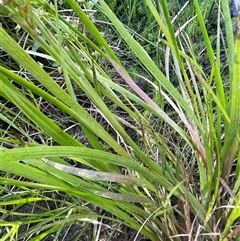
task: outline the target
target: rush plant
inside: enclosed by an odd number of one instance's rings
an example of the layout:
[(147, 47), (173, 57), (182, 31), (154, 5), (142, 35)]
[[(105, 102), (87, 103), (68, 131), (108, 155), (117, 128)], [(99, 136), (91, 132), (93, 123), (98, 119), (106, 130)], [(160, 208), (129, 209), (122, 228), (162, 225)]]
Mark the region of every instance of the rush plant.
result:
[[(1, 192), (0, 203), (1, 220), (0, 227), (1, 240), (44, 240), (52, 235), (57, 241), (63, 229), (80, 222), (82, 226), (74, 240), (86, 237), (84, 230), (91, 229), (91, 240), (99, 240), (102, 224), (109, 224), (113, 230), (123, 224), (137, 231), (134, 240), (141, 234), (148, 240), (237, 240), (240, 234), (240, 185), (239, 138), (240, 116), (240, 13), (237, 18), (236, 35), (234, 31), (227, 0), (218, 1), (217, 10), (216, 49), (208, 33), (203, 6), (198, 0), (193, 1), (194, 15), (178, 29), (173, 26), (178, 17), (171, 16), (166, 0), (157, 1), (145, 0), (144, 4), (152, 15), (159, 32), (158, 43), (153, 43), (164, 65), (160, 66), (149, 55), (103, 0), (89, 2), (81, 5), (76, 0), (66, 0), (67, 10), (61, 10), (56, 0), (54, 6), (45, 1), (13, 1), (1, 2), (2, 24), (0, 31), (1, 55), (5, 60), (0, 67), (0, 118), (5, 124), (1, 126), (0, 173)], [(107, 38), (98, 30), (96, 22), (91, 13), (94, 9), (108, 19), (108, 23), (139, 65), (147, 72), (146, 76), (135, 74), (150, 87), (151, 94), (141, 89), (123, 64), (124, 60), (117, 55)], [(190, 36), (183, 30), (192, 24), (201, 35), (205, 47), (202, 53), (196, 53), (194, 47), (194, 36)], [(207, 67), (198, 62), (200, 54), (204, 54)], [(17, 33), (7, 27), (12, 20), (15, 24)], [(205, 1), (204, 6), (208, 9), (214, 1)], [(31, 212), (22, 212), (23, 207), (32, 207)], [(82, 138), (78, 138), (74, 130), (81, 131)], [(224, 64), (221, 55), (224, 51), (227, 60)], [(114, 81), (113, 70), (121, 81)], [(51, 114), (55, 110), (58, 114), (59, 120)], [(185, 5), (178, 14), (184, 14)], [(55, 71), (47, 70), (50, 65)], [(62, 75), (60, 82), (55, 78)], [(24, 38), (18, 37), (21, 32)], [(226, 33), (224, 37), (222, 27)]]

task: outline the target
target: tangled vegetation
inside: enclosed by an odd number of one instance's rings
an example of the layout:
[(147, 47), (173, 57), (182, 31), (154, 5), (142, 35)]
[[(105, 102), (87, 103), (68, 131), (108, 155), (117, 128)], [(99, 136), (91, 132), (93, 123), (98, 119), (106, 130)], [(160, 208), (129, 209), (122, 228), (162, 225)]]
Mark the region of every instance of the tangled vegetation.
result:
[(150, 240), (154, 241), (211, 240), (240, 240), (240, 156), (239, 143), (240, 111), (240, 13), (234, 18), (228, 0), (216, 1), (211, 0), (186, 2), (182, 1), (151, 0), (91, 1), (4, 0), (0, 2), (1, 23), (0, 32), (1, 63), (0, 68), (0, 182), (0, 240), (72, 240)]

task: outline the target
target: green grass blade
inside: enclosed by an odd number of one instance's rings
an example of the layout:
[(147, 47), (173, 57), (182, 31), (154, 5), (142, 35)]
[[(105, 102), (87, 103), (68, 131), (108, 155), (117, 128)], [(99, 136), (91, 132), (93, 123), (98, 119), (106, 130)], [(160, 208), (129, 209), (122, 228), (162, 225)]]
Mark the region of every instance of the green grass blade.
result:
[[(209, 59), (212, 66), (214, 65), (214, 53), (211, 44), (211, 42), (208, 35), (201, 11), (198, 0), (194, 0), (194, 3), (198, 19), (198, 21), (200, 25), (202, 33), (206, 47)], [(216, 66), (215, 69), (215, 74), (217, 86), (217, 90), (221, 103), (225, 109), (227, 107), (226, 96), (224, 92), (223, 85), (220, 73), (219, 66)]]
[(229, 75), (229, 79), (230, 83), (232, 82), (234, 69), (234, 36), (233, 31), (232, 20), (229, 5), (229, 1), (227, 0), (222, 0), (221, 7), (222, 5), (222, 12), (223, 12), (225, 28), (227, 41), (228, 49), (227, 54), (228, 52), (228, 57), (227, 55), (228, 61)]
[(230, 118), (230, 122), (228, 126), (227, 125), (225, 140), (221, 155), (221, 158), (223, 162), (222, 177), (225, 178), (229, 173), (232, 166), (233, 161), (235, 157), (238, 145), (238, 140), (240, 128), (240, 100), (239, 96), (240, 86), (240, 77), (239, 79), (240, 73), (240, 13), (238, 13), (237, 26), (237, 31), (234, 49), (235, 49), (235, 56), (233, 70), (233, 77), (230, 90), (230, 102), (229, 106)]

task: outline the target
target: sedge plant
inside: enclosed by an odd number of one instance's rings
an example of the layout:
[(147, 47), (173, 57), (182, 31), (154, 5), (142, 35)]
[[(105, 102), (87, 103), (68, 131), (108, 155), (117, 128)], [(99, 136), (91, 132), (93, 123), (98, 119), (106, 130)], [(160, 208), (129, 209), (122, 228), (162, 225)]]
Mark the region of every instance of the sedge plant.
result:
[[(61, 11), (56, 0), (52, 6), (46, 1), (14, 1), (2, 1), (0, 8), (2, 15), (15, 23), (18, 31), (24, 33), (35, 48), (28, 48), (28, 43), (22, 44), (21, 39), (4, 25), (0, 29), (0, 47), (14, 62), (13, 66), (4, 63), (0, 67), (1, 120), (5, 123), (1, 128), (0, 173), (1, 192), (0, 205), (1, 215), (0, 232), (3, 240), (42, 240), (53, 235), (54, 240), (62, 239), (61, 231), (79, 222), (82, 228), (74, 240), (83, 239), (85, 230), (92, 229), (91, 240), (98, 240), (102, 225), (108, 223), (114, 228), (124, 225), (136, 230), (135, 241), (141, 233), (148, 240), (231, 240), (239, 238), (240, 195), (239, 158), (240, 84), (240, 13), (238, 17), (235, 38), (227, 0), (220, 1), (216, 7), (218, 11), (216, 35), (216, 49), (214, 49), (207, 31), (205, 10), (198, 0), (193, 1), (194, 16), (186, 24), (195, 26), (201, 34), (210, 71), (205, 71), (198, 61), (190, 36), (184, 33), (185, 26), (175, 30), (166, 0), (158, 1), (144, 0), (145, 4), (159, 29), (158, 42), (155, 46), (164, 52), (161, 69), (103, 0), (80, 5), (76, 0), (66, 0), (71, 18)], [(88, 13), (94, 10), (103, 15), (136, 60), (148, 73), (148, 77), (140, 76), (150, 87), (155, 94), (151, 95), (139, 87), (123, 65), (111, 45), (96, 26), (94, 18)], [(71, 127), (63, 124), (68, 120), (80, 129), (84, 140), (79, 139), (70, 131)], [(227, 59), (227, 74), (222, 69), (220, 53), (223, 44)], [(55, 68), (54, 74), (38, 62), (37, 58), (49, 61)], [(107, 70), (106, 65), (111, 66), (124, 84), (117, 82)], [(227, 37), (222, 37), (220, 22), (223, 18)], [(54, 109), (63, 117), (57, 120), (50, 113)], [(62, 77), (60, 84), (54, 77), (58, 72)], [(32, 207), (31, 212), (22, 212), (24, 206)], [(81, 99), (82, 95), (89, 104), (85, 106)]]

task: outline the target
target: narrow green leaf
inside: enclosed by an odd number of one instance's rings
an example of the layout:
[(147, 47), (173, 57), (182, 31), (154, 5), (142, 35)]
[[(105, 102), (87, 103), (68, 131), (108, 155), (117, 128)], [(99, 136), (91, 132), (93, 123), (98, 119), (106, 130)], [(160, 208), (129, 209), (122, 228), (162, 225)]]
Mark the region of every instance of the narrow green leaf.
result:
[(233, 71), (233, 77), (231, 85), (230, 94), (230, 102), (229, 106), (230, 118), (230, 122), (226, 129), (226, 133), (224, 145), (222, 150), (221, 157), (223, 164), (222, 173), (222, 177), (225, 178), (229, 174), (233, 161), (235, 157), (238, 145), (238, 140), (240, 129), (240, 100), (239, 96), (240, 88), (240, 77), (239, 79), (240, 73), (240, 13), (239, 11), (237, 22), (237, 32), (236, 36), (234, 50), (235, 48), (235, 55)]
[(61, 170), (64, 172), (68, 173), (87, 179), (102, 181), (107, 181), (121, 183), (125, 183), (131, 185), (136, 185), (149, 188), (153, 190), (155, 190), (150, 183), (142, 179), (128, 176), (124, 175), (97, 171), (90, 170), (68, 166), (53, 162), (47, 159), (43, 159), (43, 161), (57, 169)]
[[(212, 47), (210, 39), (208, 35), (206, 27), (201, 11), (198, 0), (194, 0), (194, 5), (196, 10), (198, 21), (200, 25), (202, 33), (206, 47), (209, 59), (212, 67), (213, 67), (215, 59), (214, 53)], [(216, 65), (215, 70), (215, 75), (217, 88), (217, 92), (220, 99), (220, 101), (223, 107), (226, 109), (227, 105), (226, 96), (224, 92), (222, 80), (220, 72), (219, 67), (220, 66)]]

